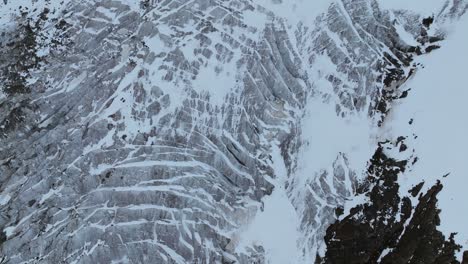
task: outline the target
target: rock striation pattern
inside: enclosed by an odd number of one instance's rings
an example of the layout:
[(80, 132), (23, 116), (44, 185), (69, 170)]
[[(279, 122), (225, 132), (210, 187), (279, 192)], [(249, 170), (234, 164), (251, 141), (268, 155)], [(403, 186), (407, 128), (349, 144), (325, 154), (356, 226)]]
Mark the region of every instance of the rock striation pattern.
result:
[[(14, 7), (15, 3), (5, 0), (3, 8), (12, 8), (12, 22), (0, 29), (0, 86), (0, 263), (268, 263), (265, 251), (259, 244), (239, 251), (242, 240), (242, 228), (250, 223), (263, 208), (263, 199), (275, 191), (275, 178), (286, 176), (285, 189), (300, 221), (301, 252), (325, 263), (343, 263), (349, 259), (357, 263), (395, 260), (434, 263), (456, 262), (452, 254), (458, 245), (437, 231), (437, 193), (443, 186), (437, 185), (423, 195), (414, 190), (413, 199), (398, 196), (394, 178), (412, 161), (397, 161), (386, 155), (383, 150), (388, 144), (403, 151), (404, 141), (381, 143), (371, 160), (365, 181), (359, 182), (360, 174), (348, 162), (350, 153), (338, 153), (330, 169), (309, 172), (312, 176), (304, 181), (296, 177), (298, 154), (305, 142), (301, 125), (311, 100), (318, 99), (333, 105), (337, 117), (345, 118), (364, 113), (375, 126), (381, 125), (394, 100), (404, 99), (408, 92), (397, 88), (421, 66), (413, 64), (413, 57), (429, 53), (442, 45), (443, 31), (431, 36), (427, 31), (438, 20), (456, 19), (466, 11), (466, 2), (455, 0), (434, 20), (413, 14), (383, 11), (374, 0), (335, 0), (311, 23), (292, 23), (269, 7), (283, 2), (239, 0), (162, 0), (126, 1), (113, 0), (55, 1), (33, 1), (30, 7)], [(349, 197), (368, 193), (371, 203), (354, 208), (349, 215), (339, 217), (335, 212)], [(400, 26), (420, 42), (416, 45), (408, 44), (397, 31)], [(285, 172), (278, 170), (278, 160), (272, 156), (278, 149)], [(398, 249), (384, 256), (380, 253), (390, 246)], [(415, 244), (415, 237), (427, 243)]]

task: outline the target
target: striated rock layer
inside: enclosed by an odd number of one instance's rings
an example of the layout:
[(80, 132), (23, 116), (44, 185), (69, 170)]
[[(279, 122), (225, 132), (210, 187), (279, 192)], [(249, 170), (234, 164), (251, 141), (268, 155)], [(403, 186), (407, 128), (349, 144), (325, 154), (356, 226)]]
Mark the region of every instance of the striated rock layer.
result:
[[(373, 0), (330, 1), (312, 18), (294, 17), (301, 9), (302, 2), (233, 0), (166, 0), (128, 1), (109, 0), (5, 2), (1, 5), (3, 26), (0, 41), (1, 88), (0, 103), (0, 263), (281, 263), (270, 254), (276, 249), (260, 239), (249, 240), (249, 227), (269, 207), (265, 200), (273, 193), (283, 189), (285, 201), (294, 209), (297, 256), (291, 263), (311, 263), (316, 260), (326, 263), (376, 263), (387, 243), (399, 249), (381, 259), (435, 263), (455, 262), (454, 253), (460, 246), (437, 230), (437, 196), (441, 184), (412, 200), (397, 195), (395, 179), (410, 161), (397, 161), (383, 154), (378, 132), (394, 102), (405, 98), (409, 92), (398, 88), (422, 66), (413, 62), (414, 57), (428, 54), (442, 45), (445, 32), (432, 25), (459, 18), (468, 7), (464, 1), (453, 0), (436, 18), (425, 18), (410, 12), (385, 11)], [(355, 145), (328, 156), (312, 170), (305, 165), (318, 161), (306, 153), (322, 153), (309, 142), (317, 139), (314, 130), (304, 129), (312, 122), (318, 130), (326, 124), (314, 121), (326, 113), (345, 128), (356, 120), (364, 120), (364, 127), (375, 128), (363, 139), (376, 154), (364, 158), (370, 160), (367, 173), (354, 165)], [(336, 215), (348, 200), (365, 193), (371, 197), (371, 204), (355, 207), (347, 217)], [(310, 113), (317, 103), (326, 106), (317, 116)], [(349, 131), (333, 131), (337, 141)], [(415, 237), (424, 243), (414, 244)], [(402, 150), (402, 140), (396, 143)]]

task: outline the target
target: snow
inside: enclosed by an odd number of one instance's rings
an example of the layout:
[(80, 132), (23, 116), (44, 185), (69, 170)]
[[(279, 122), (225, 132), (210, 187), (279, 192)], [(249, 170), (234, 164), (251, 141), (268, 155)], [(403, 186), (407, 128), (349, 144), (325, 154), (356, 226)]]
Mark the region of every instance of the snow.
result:
[(105, 8), (101, 6), (100, 6), (98, 7), (97, 7), (96, 11), (101, 13), (109, 19), (115, 24), (117, 24), (117, 20), (118, 16), (117, 14), (113, 12), (115, 10), (112, 10)]
[(0, 206), (2, 206), (6, 204), (10, 201), (11, 197), (9, 194), (0, 194)]
[(418, 0), (378, 0), (381, 8), (392, 10), (399, 10), (399, 9), (412, 11), (419, 14), (423, 15), (428, 16), (435, 14), (442, 8), (446, 0), (424, 0), (426, 1)]
[(249, 26), (257, 29), (257, 32), (262, 32), (264, 29), (265, 24), (269, 21), (266, 15), (261, 13), (252, 11), (251, 10), (247, 10), (243, 12), (243, 22), (247, 25)]
[[(323, 171), (328, 171), (332, 182), (333, 173), (332, 165), (340, 154), (344, 154), (348, 159), (348, 166), (363, 176), (368, 160), (374, 151), (375, 141), (374, 131), (371, 127), (372, 122), (364, 112), (344, 117), (338, 116), (335, 110), (335, 101), (322, 100), (320, 96), (310, 98), (302, 126), (302, 132), (304, 139), (304, 144), (298, 156), (298, 168), (289, 178), (279, 149), (276, 145), (272, 151), (272, 165), (275, 170), (276, 178), (272, 181), (275, 187), (272, 194), (264, 198), (264, 211), (258, 213), (242, 236), (243, 240), (238, 247), (253, 245), (262, 245), (265, 250), (267, 263), (312, 263), (317, 252), (322, 252), (325, 245), (314, 245), (316, 249), (308, 249), (304, 252), (302, 242), (307, 239), (300, 230), (300, 224), (299, 214), (305, 205), (293, 205), (291, 195), (300, 196), (303, 191), (307, 191), (308, 181), (316, 177)], [(297, 190), (290, 194), (285, 188), (285, 183), (294, 177)], [(349, 200), (345, 207), (346, 211), (352, 208), (354, 204), (361, 203), (364, 197)], [(351, 183), (348, 175), (346, 187), (350, 195), (353, 193)], [(327, 91), (325, 83), (321, 83), (322, 92)], [(322, 200), (323, 206), (327, 206), (327, 202)], [(333, 183), (329, 182), (333, 191)]]
[(65, 90), (67, 92), (73, 91), (75, 89), (87, 78), (87, 72), (85, 71), (83, 71), (80, 75), (72, 80), (68, 85)]
[(305, 160), (302, 164), (304, 171), (314, 172), (318, 172), (329, 167), (335, 161), (338, 154), (341, 153), (349, 154), (350, 167), (364, 172), (368, 160), (374, 150), (373, 138), (371, 126), (371, 122), (364, 112), (342, 118), (336, 114), (335, 108), (335, 104), (326, 103), (317, 99), (313, 99), (308, 104), (308, 112), (306, 117), (302, 126), (304, 139), (307, 145), (304, 149), (302, 154)]
[[(236, 64), (238, 58), (234, 57), (230, 62), (226, 63), (215, 62), (211, 60), (209, 60), (206, 66), (202, 66), (196, 78), (192, 83), (194, 89), (199, 92), (209, 94), (210, 98), (210, 103), (217, 106), (222, 106), (225, 99), (234, 89), (237, 86), (238, 80), (242, 78), (236, 75), (238, 71)], [(237, 56), (240, 58), (240, 54), (236, 51)]]
[(315, 1), (307, 0), (257, 0), (256, 3), (261, 6), (268, 10), (273, 12), (277, 16), (283, 18), (289, 23), (293, 26), (295, 26), (300, 23), (314, 28), (315, 20), (320, 14), (324, 13), (333, 1), (334, 0), (313, 0)]
[[(335, 161), (338, 154), (346, 154), (350, 163), (350, 167), (357, 171), (366, 171), (367, 162), (374, 152), (377, 141), (376, 137), (377, 131), (373, 120), (369, 119), (367, 113), (355, 111), (347, 113), (345, 117), (339, 116), (336, 111), (336, 105), (341, 105), (341, 99), (334, 93), (332, 84), (326, 79), (330, 75), (335, 75), (345, 80), (346, 76), (342, 76), (328, 56), (317, 56), (309, 74), (313, 76), (316, 93), (310, 98), (306, 108), (306, 114), (302, 122), (302, 130), (304, 144), (300, 156), (303, 160), (299, 162), (299, 166), (304, 165), (303, 171), (321, 172), (321, 170), (326, 169)], [(349, 82), (348, 85), (352, 88), (355, 84)]]
[(380, 263), (383, 258), (387, 255), (392, 252), (392, 250), (388, 248), (387, 248), (383, 250), (377, 262), (378, 262)]
[(414, 46), (418, 46), (419, 44), (415, 38), (410, 33), (405, 30), (402, 24), (398, 21), (397, 22), (395, 25), (395, 28), (399, 36), (406, 44)]
[(273, 165), (275, 169), (276, 177), (273, 183), (275, 186), (273, 193), (269, 196), (265, 197), (263, 201), (264, 205), (264, 210), (258, 213), (245, 232), (242, 237), (242, 241), (239, 247), (255, 245), (259, 245), (263, 246), (267, 263), (272, 264), (293, 264), (300, 263), (298, 258), (302, 255), (299, 249), (298, 244), (300, 236), (299, 229), (300, 222), (294, 208), (289, 199), (285, 189), (285, 185), (287, 178), (287, 171), (279, 147), (275, 145), (272, 151), (272, 155)]
[(366, 194), (362, 194), (352, 197), (352, 199), (348, 199), (344, 205), (343, 209), (343, 213), (339, 218), (340, 222), (341, 221), (346, 217), (350, 215), (351, 209), (355, 208), (356, 206), (364, 204), (368, 202), (369, 201), (369, 197), (366, 196)]
[(58, 187), (60, 188), (54, 189), (50, 189), (47, 193), (42, 196), (39, 202), (39, 204), (41, 204), (45, 202), (48, 199), (54, 195), (62, 196), (61, 195), (60, 193), (63, 188), (63, 186)]
[[(16, 228), (20, 227), (23, 223), (27, 222), (35, 213), (35, 212), (32, 213), (24, 217), (14, 226), (5, 227), (3, 230), (3, 231), (7, 237), (11, 237), (14, 233), (16, 229)], [(39, 213), (44, 210), (42, 209), (37, 213)]]
[[(357, 113), (343, 117), (337, 115), (334, 101), (322, 101), (319, 96), (309, 100), (307, 111), (302, 125), (303, 145), (298, 155), (296, 172), (291, 176), (294, 180), (293, 194), (297, 202), (298, 212), (309, 210), (307, 205), (300, 202), (310, 193), (317, 201), (321, 208), (335, 206), (320, 196), (309, 185), (314, 182), (325, 172), (327, 176), (326, 181), (333, 195), (338, 195), (334, 185), (334, 174), (333, 163), (338, 160), (345, 169), (345, 186), (347, 193), (341, 193), (346, 200), (343, 206), (347, 212), (355, 205), (362, 202), (365, 197), (352, 197), (354, 191), (351, 182), (353, 180), (346, 170), (348, 168), (355, 172), (358, 178), (362, 178), (366, 169), (367, 163), (374, 150), (375, 142), (375, 132), (371, 128), (372, 120), (368, 119), (365, 113)], [(311, 245), (306, 244), (304, 249), (308, 251), (304, 257), (311, 259), (307, 263), (312, 263), (316, 254), (323, 255), (325, 250), (325, 246), (320, 228), (324, 228), (328, 223), (316, 218), (318, 226), (315, 233), (304, 233), (302, 239), (307, 241), (309, 236), (315, 236), (315, 242)], [(318, 216), (323, 216), (320, 212)], [(346, 163), (343, 158), (347, 159)]]
[[(385, 128), (391, 137), (406, 136), (413, 140), (409, 141), (408, 146), (414, 148), (419, 159), (412, 170), (400, 179), (403, 192), (422, 181), (426, 182), (423, 191), (433, 186), (439, 178), (444, 187), (438, 198), (438, 207), (442, 209), (440, 230), (447, 236), (453, 232), (458, 232), (454, 239), (468, 250), (468, 230), (465, 225), (468, 221), (468, 200), (466, 166), (466, 152), (468, 148), (468, 142), (465, 137), (468, 133), (468, 122), (466, 116), (466, 98), (468, 98), (468, 90), (466, 84), (466, 76), (468, 72), (466, 65), (468, 38), (466, 31), (468, 24), (468, 17), (464, 17), (454, 28), (453, 34), (442, 44), (442, 48), (421, 59), (422, 64), (427, 66), (418, 71), (413, 79), (407, 83), (403, 90), (411, 88), (410, 94), (391, 113), (389, 122)], [(410, 119), (414, 119), (413, 125), (408, 124)], [(449, 173), (448, 177), (441, 177)], [(417, 135), (416, 140), (412, 135)]]

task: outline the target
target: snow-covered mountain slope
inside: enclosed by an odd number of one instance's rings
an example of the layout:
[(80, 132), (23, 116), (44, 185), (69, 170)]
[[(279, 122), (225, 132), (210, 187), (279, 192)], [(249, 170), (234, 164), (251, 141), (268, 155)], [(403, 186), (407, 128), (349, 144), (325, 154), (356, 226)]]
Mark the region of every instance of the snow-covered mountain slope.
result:
[[(438, 206), (441, 210), (440, 215), (441, 224), (438, 229), (449, 235), (456, 232), (455, 241), (464, 248), (468, 249), (468, 233), (465, 226), (468, 220), (467, 194), (464, 190), (465, 180), (465, 163), (464, 153), (467, 148), (465, 137), (468, 127), (465, 118), (465, 100), (467, 93), (464, 77), (468, 72), (464, 65), (468, 56), (466, 48), (468, 44), (468, 38), (465, 33), (468, 26), (468, 21), (465, 17), (452, 28), (453, 33), (448, 36), (441, 49), (430, 56), (421, 58), (419, 62), (426, 66), (419, 70), (413, 79), (404, 85), (412, 91), (407, 99), (393, 109), (390, 115), (391, 120), (386, 124), (385, 129), (389, 136), (401, 135), (408, 138), (407, 143), (408, 147), (414, 150), (419, 159), (409, 172), (399, 179), (399, 183), (402, 187), (401, 192), (424, 181), (423, 192), (438, 181), (444, 186), (438, 197)], [(410, 125), (409, 120), (413, 120)]]
[(399, 90), (407, 91), (404, 96), (393, 102), (385, 121), (378, 132), (380, 143), (368, 166), (367, 179), (360, 183), (356, 197), (347, 202), (338, 220), (328, 228), (326, 237), (327, 251), (322, 261), (328, 263), (449, 263), (468, 263), (466, 230), (463, 226), (466, 221), (465, 194), (461, 187), (465, 181), (461, 166), (463, 158), (460, 153), (463, 148), (462, 139), (466, 126), (463, 121), (463, 103), (457, 102), (457, 98), (464, 98), (463, 77), (465, 70), (462, 64), (466, 55), (466, 17), (460, 21), (452, 19), (466, 12), (466, 3), (454, 2), (452, 6), (446, 4), (433, 19), (437, 24), (427, 32), (442, 30), (447, 33), (447, 38), (438, 44), (441, 48), (429, 54), (416, 57), (414, 63), (419, 66), (410, 77), (398, 86)]
[[(419, 100), (431, 95), (408, 87), (422, 77), (425, 82), (423, 65), (439, 61), (445, 44), (462, 45), (462, 40), (442, 40), (463, 29), (451, 26), (466, 12), (467, 2), (458, 0), (447, 1), (428, 19), (427, 11), (405, 10), (398, 5), (394, 11), (374, 0), (322, 0), (314, 2), (303, 0), (158, 0), (12, 1), (0, 2), (1, 22), (0, 172), (0, 263), (310, 263), (314, 262), (341, 263), (341, 240), (331, 239), (334, 231), (341, 236), (341, 224), (355, 205), (372, 202), (372, 186), (379, 191), (380, 178), (390, 177), (402, 186), (393, 196), (425, 178), (421, 175), (434, 167), (419, 168), (408, 164), (421, 154), (421, 165), (425, 154), (431, 165), (439, 153), (417, 146), (438, 138), (432, 134), (406, 145), (412, 151), (399, 172), (388, 173), (376, 158), (386, 139), (401, 147), (393, 136), (406, 136), (404, 106), (414, 115)], [(414, 218), (400, 216), (398, 195), (387, 200), (392, 210), (378, 209), (379, 215), (400, 223)], [(447, 244), (444, 254), (450, 257), (457, 245), (448, 236), (459, 228), (449, 224), (442, 227), (436, 244)], [(385, 256), (397, 243), (365, 249), (373, 261)], [(431, 175), (421, 192), (426, 193), (440, 175)], [(437, 211), (434, 203), (420, 199), (420, 207), (430, 204), (433, 212)], [(448, 219), (453, 211), (442, 209), (441, 220)], [(414, 128), (425, 130), (430, 124), (418, 126), (415, 115)], [(371, 224), (368, 218), (358, 218), (362, 225)], [(456, 238), (462, 246), (465, 233)], [(451, 199), (441, 192), (441, 202)], [(461, 180), (454, 170), (454, 184)], [(446, 163), (442, 171), (453, 165)], [(362, 237), (362, 233), (347, 241)]]

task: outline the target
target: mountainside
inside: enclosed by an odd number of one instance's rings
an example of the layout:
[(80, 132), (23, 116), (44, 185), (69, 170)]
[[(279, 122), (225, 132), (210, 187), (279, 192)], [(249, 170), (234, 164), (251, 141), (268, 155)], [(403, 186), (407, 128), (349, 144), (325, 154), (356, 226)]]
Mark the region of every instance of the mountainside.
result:
[(464, 130), (464, 63), (466, 57), (467, 0), (433, 1), (424, 12), (416, 5), (410, 9), (372, 0), (153, 0), (133, 1), (111, 0), (4, 0), (0, 5), (0, 259), (0, 263), (381, 263), (468, 263), (468, 230), (462, 225), (468, 221), (463, 175)]

